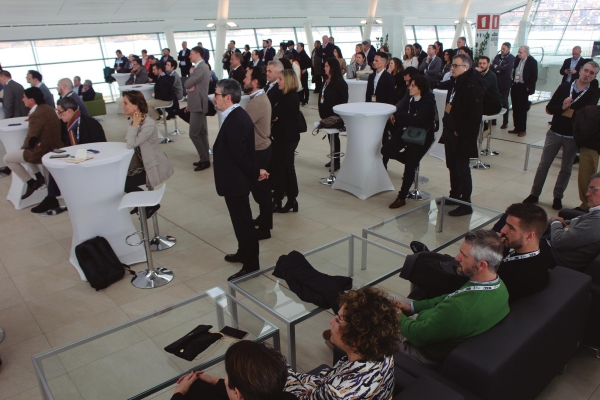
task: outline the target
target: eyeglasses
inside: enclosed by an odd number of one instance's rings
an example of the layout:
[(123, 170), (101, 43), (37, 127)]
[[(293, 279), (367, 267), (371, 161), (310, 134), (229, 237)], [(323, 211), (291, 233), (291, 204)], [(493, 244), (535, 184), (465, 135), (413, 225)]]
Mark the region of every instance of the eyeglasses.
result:
[(67, 111), (65, 110), (63, 110), (61, 111), (57, 109), (55, 109), (56, 114), (59, 115), (65, 112)]
[(588, 190), (593, 193), (600, 189), (600, 186), (588, 186)]
[(215, 91), (214, 95), (215, 97), (218, 96), (225, 96), (221, 93), (216, 93)]
[(458, 68), (460, 66), (468, 66), (464, 64), (451, 64), (451, 68)]

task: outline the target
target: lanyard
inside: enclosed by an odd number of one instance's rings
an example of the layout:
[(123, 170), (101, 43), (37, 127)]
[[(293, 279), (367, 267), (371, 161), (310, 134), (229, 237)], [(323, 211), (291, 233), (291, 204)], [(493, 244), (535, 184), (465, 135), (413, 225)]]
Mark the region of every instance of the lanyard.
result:
[[(577, 98), (572, 101), (571, 106), (581, 98), (588, 90), (590, 86), (589, 84), (582, 92), (580, 92)], [(575, 89), (577, 80), (573, 82), (571, 86), (570, 95), (571, 99), (573, 97), (574, 89)]]
[(506, 258), (503, 259), (502, 262), (507, 262), (524, 259), (536, 256), (540, 254), (540, 249), (536, 250), (536, 251), (520, 255), (512, 255), (516, 253), (515, 252), (514, 250), (509, 253)]
[(488, 286), (470, 286), (463, 289), (458, 290), (448, 295), (447, 296), (444, 300), (461, 293), (471, 291), (489, 291), (498, 289), (500, 287), (500, 283), (496, 284), (498, 285)]
[(324, 96), (324, 92), (328, 84), (328, 82), (326, 81), (323, 86), (321, 95)]
[(449, 102), (449, 104), (452, 104), (453, 99), (455, 95), (455, 90), (454, 87), (450, 97)]

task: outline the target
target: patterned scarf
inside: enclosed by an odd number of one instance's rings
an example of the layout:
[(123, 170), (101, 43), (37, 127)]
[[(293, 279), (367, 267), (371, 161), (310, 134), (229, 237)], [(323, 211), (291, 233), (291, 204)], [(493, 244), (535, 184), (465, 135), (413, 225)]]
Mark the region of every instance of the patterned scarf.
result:
[(79, 141), (79, 131), (80, 115), (80, 110), (77, 110), (67, 125), (67, 129), (70, 143), (71, 146), (77, 145)]

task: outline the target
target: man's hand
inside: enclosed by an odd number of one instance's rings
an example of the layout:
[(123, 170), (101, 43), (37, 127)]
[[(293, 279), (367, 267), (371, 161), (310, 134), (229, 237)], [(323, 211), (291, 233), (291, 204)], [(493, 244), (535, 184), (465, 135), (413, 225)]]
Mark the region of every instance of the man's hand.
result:
[(193, 92), (195, 90), (195, 86), (193, 86), (188, 89), (187, 90), (188, 93)]
[(555, 221), (559, 221), (562, 225), (564, 227), (568, 226), (567, 225), (565, 221), (562, 217), (554, 216), (556, 217), (551, 217), (550, 220), (551, 223)]
[(270, 175), (266, 170), (262, 169), (260, 169), (259, 178), (258, 176), (258, 181), (262, 181), (263, 180), (268, 179), (269, 175)]
[(565, 110), (569, 108), (573, 102), (573, 99), (571, 97), (567, 97), (563, 102), (563, 110)]
[(186, 106), (184, 110), (183, 109), (184, 113), (186, 113), (188, 112), (188, 107)]
[(197, 376), (196, 372), (192, 371), (192, 372), (184, 376), (183, 376), (178, 380), (177, 385), (174, 391), (174, 395), (176, 393), (180, 393), (184, 395), (187, 394), (188, 391), (192, 384), (198, 379), (198, 374)]
[(395, 116), (393, 113), (389, 118), (390, 122), (393, 124), (395, 124)]
[(397, 310), (408, 316), (412, 315), (412, 312), (410, 304), (408, 303), (397, 300), (393, 302)]

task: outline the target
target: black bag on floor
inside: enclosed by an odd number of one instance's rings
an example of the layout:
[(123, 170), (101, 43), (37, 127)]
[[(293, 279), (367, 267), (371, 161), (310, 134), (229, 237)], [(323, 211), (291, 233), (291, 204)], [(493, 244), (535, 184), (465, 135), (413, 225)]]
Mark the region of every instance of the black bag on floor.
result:
[(127, 265), (122, 264), (106, 239), (98, 236), (88, 240), (76, 246), (75, 253), (80, 266), (92, 288), (96, 289), (96, 291), (106, 288), (111, 284), (122, 279), (126, 269), (133, 275), (136, 275)]

